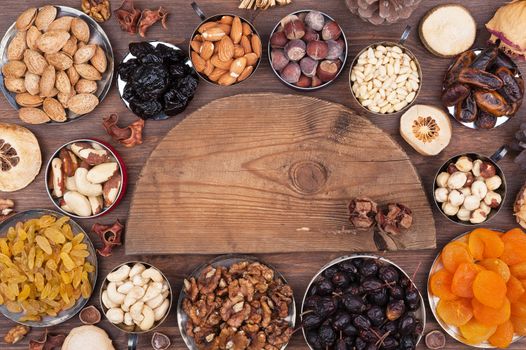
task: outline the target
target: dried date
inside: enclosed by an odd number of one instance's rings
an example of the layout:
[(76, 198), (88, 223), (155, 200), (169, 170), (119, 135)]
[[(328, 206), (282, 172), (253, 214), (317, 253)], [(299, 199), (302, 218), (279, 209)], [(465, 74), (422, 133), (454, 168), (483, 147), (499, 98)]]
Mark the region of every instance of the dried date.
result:
[(441, 98), (444, 105), (447, 106), (453, 106), (457, 104), (462, 101), (469, 96), (470, 90), (468, 86), (457, 82), (452, 85), (448, 87), (444, 90)]
[(463, 122), (474, 122), (477, 118), (478, 108), (473, 94), (471, 94), (465, 99), (457, 104), (455, 111), (455, 117), (458, 121)]
[(492, 115), (496, 117), (505, 115), (510, 112), (511, 107), (507, 102), (502, 95), (495, 91), (481, 90), (477, 90), (474, 92), (475, 100), (479, 108)]
[(479, 69), (471, 68), (465, 68), (460, 71), (458, 80), (462, 83), (470, 85), (481, 89), (490, 90), (495, 90), (499, 89), (503, 87), (503, 81), (497, 76), (488, 72)]

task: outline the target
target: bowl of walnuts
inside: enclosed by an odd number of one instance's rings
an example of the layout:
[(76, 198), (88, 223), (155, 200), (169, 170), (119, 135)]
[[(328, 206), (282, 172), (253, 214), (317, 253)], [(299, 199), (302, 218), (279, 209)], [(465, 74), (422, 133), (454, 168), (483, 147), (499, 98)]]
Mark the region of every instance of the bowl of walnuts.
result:
[(8, 102), (17, 110), (22, 121), (31, 124), (52, 124), (63, 123), (74, 120), (93, 111), (105, 97), (109, 90), (113, 75), (113, 66), (114, 62), (112, 48), (108, 38), (100, 26), (91, 18), (80, 11), (69, 7), (47, 5), (40, 8), (27, 8), (9, 28), (0, 43), (0, 63), (2, 67), (0, 86)]

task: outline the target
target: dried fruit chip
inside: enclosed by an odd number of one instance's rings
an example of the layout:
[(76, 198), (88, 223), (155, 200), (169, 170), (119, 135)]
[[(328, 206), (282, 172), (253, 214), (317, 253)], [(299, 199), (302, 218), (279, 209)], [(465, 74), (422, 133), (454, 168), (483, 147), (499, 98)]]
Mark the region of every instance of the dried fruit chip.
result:
[(472, 307), (471, 302), (467, 299), (461, 299), (453, 300), (449, 301), (441, 299), (438, 304), (436, 310), (439, 317), (446, 323), (450, 325), (459, 326), (465, 325), (472, 319), (473, 315)]
[(436, 296), (444, 300), (453, 300), (458, 298), (451, 290), (453, 275), (445, 269), (441, 269), (432, 275), (430, 281), (430, 288), (432, 293)]
[(504, 302), (507, 290), (506, 284), (500, 275), (492, 271), (485, 270), (478, 273), (473, 283), (473, 290), (475, 298), (484, 305), (495, 308), (500, 308)]

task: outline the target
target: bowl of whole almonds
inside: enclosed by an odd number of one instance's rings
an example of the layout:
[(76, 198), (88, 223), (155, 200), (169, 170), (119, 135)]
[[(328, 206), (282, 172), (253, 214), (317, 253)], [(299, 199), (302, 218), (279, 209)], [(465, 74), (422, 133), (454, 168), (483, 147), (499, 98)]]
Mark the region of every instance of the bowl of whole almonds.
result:
[(124, 195), (127, 187), (127, 174), (125, 165), (118, 153), (108, 145), (100, 141), (92, 139), (78, 139), (61, 146), (52, 156), (48, 162), (45, 176), (47, 193), (55, 206), (64, 213), (74, 218), (93, 218), (106, 214), (118, 204)]
[(27, 8), (9, 28), (0, 43), (0, 64), (2, 68), (0, 79), (0, 86), (8, 102), (17, 110), (22, 121), (31, 124), (54, 124), (67, 122), (92, 112), (105, 97), (109, 90), (113, 75), (113, 52), (108, 38), (100, 26), (91, 18), (80, 11), (69, 7), (47, 5), (40, 8)]
[(404, 44), (411, 31), (409, 25), (402, 35), (399, 42), (384, 41), (375, 43), (364, 48), (356, 57), (351, 66), (349, 81), (352, 95), (360, 106), (370, 113), (381, 115), (389, 115), (401, 112), (413, 105), (417, 98), (421, 88), (422, 70), (416, 57)]

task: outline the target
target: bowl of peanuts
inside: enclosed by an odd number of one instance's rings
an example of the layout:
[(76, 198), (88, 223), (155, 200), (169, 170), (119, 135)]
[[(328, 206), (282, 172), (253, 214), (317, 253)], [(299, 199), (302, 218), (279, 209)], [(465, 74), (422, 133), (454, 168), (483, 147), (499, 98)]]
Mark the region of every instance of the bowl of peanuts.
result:
[(220, 14), (210, 17), (206, 17), (198, 5), (194, 1), (191, 5), (203, 22), (194, 30), (189, 46), (190, 57), (195, 70), (202, 79), (215, 85), (228, 86), (238, 84), (253, 75), (260, 63), (262, 52), (262, 45), (261, 38), (253, 24), (242, 17), (232, 14)]
[(371, 44), (362, 50), (355, 58), (351, 66), (349, 81), (352, 95), (358, 104), (369, 113), (379, 115), (390, 115), (403, 112), (415, 103), (421, 89), (422, 71), (416, 56), (404, 45), (411, 31), (411, 27), (407, 26), (398, 43), (389, 41), (384, 41)]

